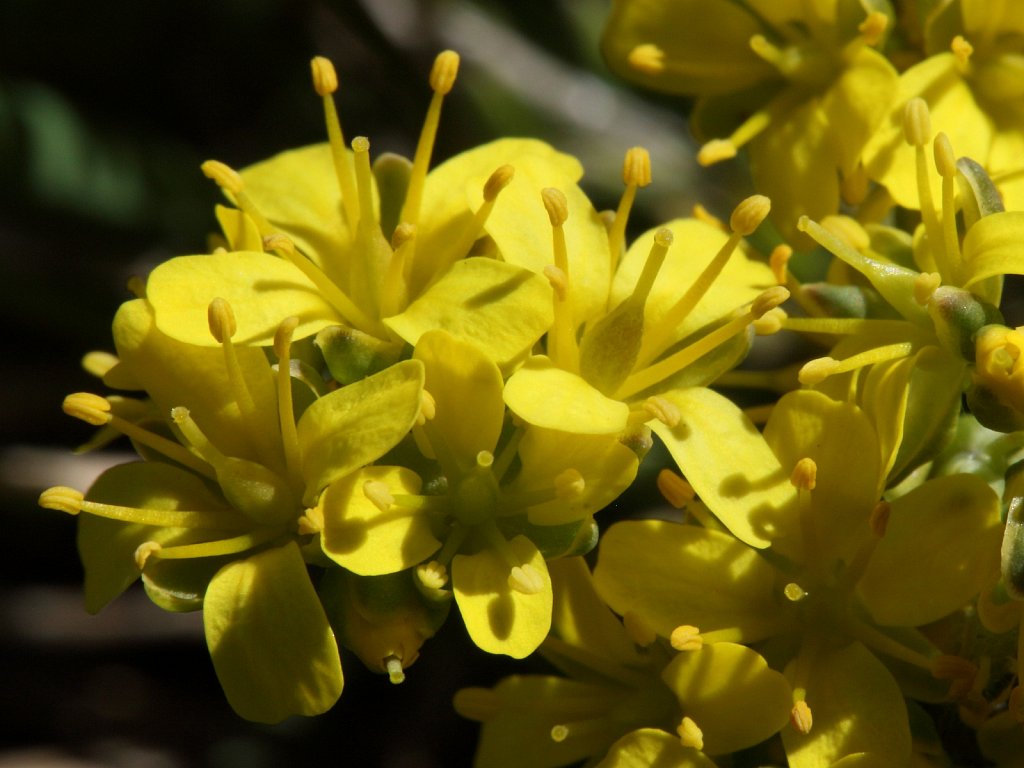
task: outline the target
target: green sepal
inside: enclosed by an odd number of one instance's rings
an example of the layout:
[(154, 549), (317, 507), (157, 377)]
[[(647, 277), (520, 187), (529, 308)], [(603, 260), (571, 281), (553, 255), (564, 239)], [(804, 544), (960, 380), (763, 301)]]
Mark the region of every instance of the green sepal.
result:
[(644, 303), (631, 297), (622, 302), (612, 311), (602, 317), (584, 333), (580, 346), (580, 375), (604, 395), (611, 397), (633, 369), (639, 352), (644, 326)]
[(1003, 317), (997, 308), (988, 302), (980, 299), (971, 292), (955, 287), (942, 285), (936, 289), (928, 304), (928, 311), (940, 342), (950, 351), (969, 362), (976, 360), (974, 339), (978, 331), (986, 325), (1003, 323)]
[(974, 379), (969, 386), (966, 392), (966, 401), (968, 409), (983, 426), (996, 431), (1007, 433), (1024, 429), (1024, 414), (1000, 401), (999, 396), (982, 381)]
[(538, 525), (530, 523), (525, 514), (497, 518), (498, 527), (507, 540), (519, 535), (523, 535), (535, 544), (545, 559), (572, 554), (578, 535), (583, 527), (584, 519), (556, 525)]
[(331, 325), (316, 333), (315, 341), (332, 376), (342, 386), (353, 383), (383, 370), (399, 360), (405, 343), (384, 341), (361, 331), (340, 325)]

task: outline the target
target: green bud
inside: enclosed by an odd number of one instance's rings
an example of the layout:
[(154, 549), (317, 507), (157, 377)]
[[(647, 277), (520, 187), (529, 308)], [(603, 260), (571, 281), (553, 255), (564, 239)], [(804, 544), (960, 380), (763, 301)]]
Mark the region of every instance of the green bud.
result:
[(970, 362), (975, 361), (975, 336), (983, 326), (1002, 322), (1002, 317), (997, 308), (987, 302), (981, 300), (969, 291), (951, 286), (939, 286), (932, 295), (928, 304), (928, 311), (934, 325), (936, 334), (943, 345), (951, 352)]

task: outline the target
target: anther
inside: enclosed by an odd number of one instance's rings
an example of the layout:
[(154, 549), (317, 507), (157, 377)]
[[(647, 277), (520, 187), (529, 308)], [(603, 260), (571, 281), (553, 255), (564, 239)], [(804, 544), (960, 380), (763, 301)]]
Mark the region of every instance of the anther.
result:
[(134, 556), (135, 563), (139, 571), (143, 570), (149, 558), (153, 555), (159, 552), (162, 548), (158, 542), (152, 541), (146, 541), (139, 545), (135, 551)]
[(545, 584), (543, 578), (533, 566), (527, 563), (521, 566), (514, 566), (511, 570), (508, 579), (509, 586), (515, 591), (525, 595), (534, 595), (543, 592), (545, 588)]
[(651, 396), (646, 399), (643, 404), (643, 409), (652, 417), (657, 419), (668, 427), (673, 428), (678, 425), (681, 419), (681, 414), (678, 407), (673, 403), (662, 397), (658, 396)]
[(702, 750), (704, 745), (702, 731), (691, 717), (684, 716), (677, 728), (677, 733), (683, 746), (699, 750)]
[(569, 728), (563, 724), (557, 724), (552, 727), (549, 733), (551, 740), (557, 743), (565, 742), (569, 735)]
[(384, 659), (384, 665), (390, 680), (391, 684), (399, 684), (405, 681), (405, 676), (401, 660), (392, 654)]
[(39, 507), (64, 512), (71, 515), (77, 515), (81, 512), (84, 495), (80, 492), (69, 487), (57, 486), (48, 489), (42, 492), (38, 500)]
[(781, 330), (788, 316), (786, 312), (778, 306), (755, 320), (752, 324), (755, 333), (759, 336), (765, 336), (774, 334)]
[(434, 419), (436, 412), (436, 401), (429, 392), (425, 390), (421, 390), (420, 401), (420, 408), (418, 418), (418, 423), (423, 424), (425, 421)]
[(784, 596), (791, 602), (798, 602), (802, 600), (807, 596), (807, 592), (798, 584), (794, 582), (790, 582), (785, 585), (783, 589)]
[(792, 485), (797, 489), (811, 491), (816, 487), (816, 473), (817, 469), (815, 461), (808, 457), (804, 457), (797, 462), (792, 472), (790, 480)]
[(931, 129), (929, 109), (925, 101), (917, 96), (907, 102), (904, 109), (903, 122), (903, 128), (905, 139), (910, 146), (923, 147), (931, 140)]
[(867, 45), (873, 46), (880, 41), (888, 25), (888, 17), (883, 13), (879, 11), (871, 11), (858, 28), (862, 38)]
[(807, 362), (800, 370), (798, 374), (798, 379), (803, 386), (814, 386), (820, 383), (830, 376), (836, 373), (841, 367), (839, 361), (831, 357), (825, 356)]
[(438, 54), (434, 62), (429, 78), (429, 83), (432, 90), (438, 94), (445, 95), (450, 92), (456, 79), (460, 62), (460, 56), (455, 52), (448, 49)]
[(330, 60), (324, 57), (318, 56), (311, 59), (311, 72), (315, 91), (320, 96), (326, 96), (334, 93), (338, 88), (338, 80), (335, 68)]
[(544, 206), (548, 214), (550, 222), (553, 227), (561, 227), (568, 218), (568, 205), (565, 195), (558, 189), (549, 187), (542, 190), (541, 194)]
[(790, 296), (789, 290), (781, 286), (774, 286), (762, 292), (752, 303), (750, 311), (755, 319), (759, 318), (769, 311), (775, 308), (786, 301)]
[(363, 490), (364, 496), (372, 502), (381, 512), (388, 512), (394, 503), (394, 498), (385, 482), (370, 480), (363, 483)]
[(416, 575), (422, 585), (428, 589), (435, 590), (439, 590), (443, 588), (448, 581), (448, 573), (446, 567), (435, 559), (431, 561), (418, 565), (415, 570)]
[(974, 51), (973, 47), (962, 35), (957, 35), (952, 39), (950, 48), (956, 59), (957, 63), (961, 68), (965, 68), (968, 64), (970, 58)]
[(201, 170), (206, 177), (214, 181), (218, 186), (234, 195), (241, 194), (244, 189), (244, 183), (241, 177), (236, 171), (220, 161), (212, 160), (208, 160), (201, 164)]
[(112, 419), (110, 402), (106, 398), (90, 393), (75, 393), (65, 397), (62, 407), (65, 414), (81, 420), (94, 426), (101, 426), (107, 424)]
[(586, 485), (585, 479), (579, 471), (573, 468), (568, 468), (557, 475), (554, 480), (554, 486), (557, 497), (561, 500), (571, 500), (580, 497), (584, 492)]
[(261, 238), (263, 247), (266, 252), (279, 251), (289, 256), (298, 256), (293, 240), (286, 235), (279, 233), (271, 233)]
[(299, 323), (299, 318), (295, 316), (290, 316), (281, 322), (275, 334), (273, 345), (274, 352), (280, 361), (285, 360), (290, 356), (290, 350), (292, 338)]
[(942, 279), (940, 274), (936, 272), (930, 272), (926, 273), (920, 273), (914, 282), (913, 289), (914, 298), (917, 303), (923, 306), (927, 306), (931, 299), (934, 293), (942, 283)]
[(880, 538), (884, 537), (886, 532), (891, 513), (891, 505), (887, 502), (881, 499), (872, 510), (869, 516), (869, 525), (874, 536)]
[(956, 157), (950, 141), (947, 135), (943, 132), (939, 132), (935, 137), (933, 144), (934, 157), (937, 170), (940, 175), (944, 178), (954, 178), (957, 172), (956, 163)]
[(693, 486), (681, 476), (672, 470), (665, 468), (660, 471), (656, 479), (656, 484), (659, 491), (668, 503), (676, 509), (683, 509), (697, 496)]
[(651, 42), (634, 47), (627, 56), (627, 63), (634, 69), (645, 74), (654, 76), (664, 71), (665, 67), (665, 52), (659, 47)]
[(85, 354), (81, 361), (82, 368), (90, 374), (98, 378), (103, 378), (114, 366), (118, 364), (119, 360), (116, 356), (108, 352), (100, 351), (92, 351)]
[(738, 149), (734, 142), (729, 139), (712, 139), (701, 146), (697, 154), (697, 161), (702, 166), (709, 166), (725, 160), (732, 159), (737, 155)]
[(786, 285), (788, 278), (788, 264), (793, 252), (793, 248), (785, 244), (780, 244), (773, 249), (769, 257), (769, 264), (776, 282), (781, 285)]
[(753, 195), (743, 200), (735, 208), (730, 217), (729, 225), (733, 232), (745, 237), (753, 233), (764, 220), (770, 212), (770, 200), (764, 195)]
[(222, 344), (231, 339), (237, 331), (237, 325), (235, 317), (230, 305), (225, 299), (218, 297), (212, 300), (208, 307), (208, 323), (211, 334), (217, 342)]
[(495, 200), (499, 193), (513, 180), (515, 171), (514, 167), (508, 164), (505, 164), (496, 169), (489, 177), (484, 186), (483, 195), (485, 201), (489, 202)]
[(698, 627), (690, 625), (682, 625), (675, 628), (670, 635), (670, 643), (673, 648), (679, 651), (686, 652), (700, 650), (703, 646), (703, 640)]
[(634, 643), (641, 647), (647, 647), (654, 643), (657, 637), (655, 630), (651, 627), (647, 620), (637, 613), (632, 611), (627, 611), (623, 616), (623, 625), (627, 634)]
[(400, 247), (414, 238), (416, 233), (416, 227), (406, 222), (399, 223), (392, 234), (391, 243), (393, 250), (397, 251)]
[(649, 152), (643, 147), (637, 146), (628, 149), (625, 155), (623, 167), (623, 182), (627, 185), (633, 185), (643, 188), (651, 183), (651, 166)]
[(810, 708), (803, 699), (793, 705), (790, 715), (790, 723), (795, 730), (802, 735), (807, 735), (811, 730), (813, 722), (812, 712)]

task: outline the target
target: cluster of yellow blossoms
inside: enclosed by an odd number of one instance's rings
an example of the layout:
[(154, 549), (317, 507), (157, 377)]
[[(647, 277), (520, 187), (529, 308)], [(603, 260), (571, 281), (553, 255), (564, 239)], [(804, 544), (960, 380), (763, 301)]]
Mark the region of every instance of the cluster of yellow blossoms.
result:
[[(1024, 328), (1008, 328), (1000, 312), (1004, 275), (1024, 273), (1024, 151), (1024, 2), (968, 0), (888, 4), (885, 0), (616, 0), (605, 35), (610, 67), (638, 83), (697, 98), (693, 119), (702, 163), (747, 156), (758, 194), (739, 202), (726, 224), (701, 211), (627, 240), (629, 214), (638, 190), (651, 184), (650, 158), (639, 146), (625, 152), (623, 200), (615, 212), (598, 213), (580, 186), (581, 164), (537, 139), (499, 139), (429, 168), (443, 100), (457, 78), (458, 55), (440, 53), (429, 78), (433, 96), (414, 158), (372, 156), (366, 137), (346, 143), (332, 97), (338, 81), (328, 60), (312, 60), (313, 87), (323, 99), (329, 142), (284, 153), (239, 172), (213, 160), (202, 167), (231, 203), (215, 211), (223, 232), (210, 254), (179, 256), (155, 268), (113, 322), (116, 355), (91, 353), (85, 367), (121, 395), (69, 394), (63, 410), (100, 428), (89, 449), (126, 435), (140, 460), (108, 469), (86, 493), (60, 486), (43, 492), (40, 505), (78, 515), (87, 609), (97, 611), (139, 579), (155, 604), (169, 611), (202, 610), (210, 657), (229, 702), (241, 716), (264, 723), (327, 711), (342, 693), (341, 647), (398, 683), (454, 607), (480, 650), (520, 658), (539, 652), (560, 674), (517, 676), (457, 694), (455, 709), (482, 723), (479, 765), (713, 766), (717, 765), (866, 766), (948, 765), (934, 712), (952, 712), (977, 733), (977, 755), (1011, 766), (1024, 755), (1024, 651), (1024, 393)], [(600, 512), (632, 485), (655, 440), (673, 460), (656, 481), (673, 510), (599, 529)], [(772, 370), (737, 369), (760, 335), (791, 341)]]

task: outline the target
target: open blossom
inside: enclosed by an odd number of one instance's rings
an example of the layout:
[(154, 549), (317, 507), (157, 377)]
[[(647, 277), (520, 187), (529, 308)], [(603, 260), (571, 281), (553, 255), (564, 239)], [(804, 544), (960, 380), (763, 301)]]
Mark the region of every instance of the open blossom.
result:
[(422, 365), (406, 361), (363, 381), (314, 399), (295, 419), (289, 360), (294, 317), (284, 322), (274, 344), (279, 364), (275, 372), (261, 349), (234, 347), (235, 322), (230, 306), (222, 300), (211, 303), (208, 329), (220, 348), (187, 345), (165, 335), (154, 325), (152, 309), (143, 298), (124, 303), (114, 321), (114, 336), (120, 360), (106, 378), (130, 390), (144, 390), (151, 403), (135, 421), (119, 416), (108, 399), (81, 392), (65, 399), (65, 411), (92, 424), (107, 426), (128, 435), (147, 459), (114, 467), (103, 474), (86, 495), (64, 487), (43, 492), (40, 504), (79, 515), (79, 546), (86, 573), (86, 605), (96, 612), (141, 576), (151, 600), (171, 611), (202, 610), (208, 646), (219, 679), (233, 708), (247, 719), (273, 723), (295, 714), (315, 715), (329, 709), (341, 693), (343, 680), (338, 649), (328, 619), (306, 570), (307, 548), (315, 540), (306, 512), (323, 490), (386, 452), (407, 433), (419, 412)]

